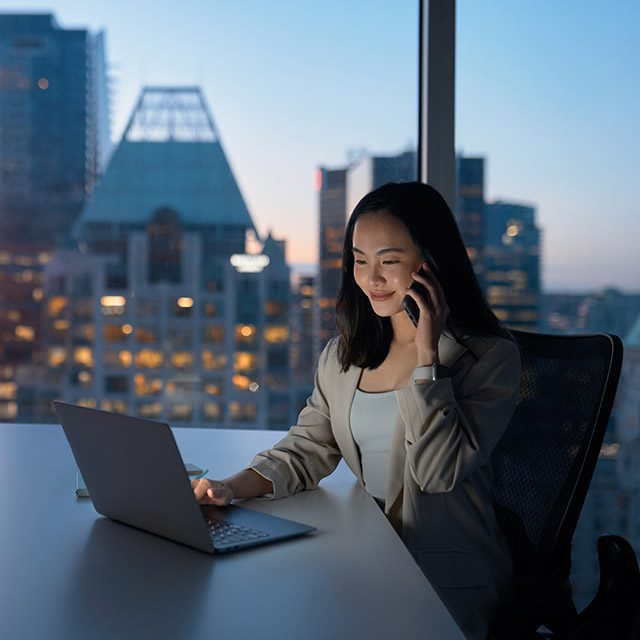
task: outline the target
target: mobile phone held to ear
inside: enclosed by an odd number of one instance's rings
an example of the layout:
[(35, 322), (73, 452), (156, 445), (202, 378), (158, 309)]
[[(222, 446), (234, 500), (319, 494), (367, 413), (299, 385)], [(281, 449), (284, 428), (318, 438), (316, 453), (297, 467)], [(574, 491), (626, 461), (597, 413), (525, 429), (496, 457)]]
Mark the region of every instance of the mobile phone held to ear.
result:
[[(403, 299), (403, 308), (414, 325), (417, 326), (419, 319), (420, 311), (416, 302), (409, 295), (405, 295)], [(423, 299), (427, 299), (427, 291), (423, 285), (414, 280), (410, 287), (412, 289), (418, 293)]]

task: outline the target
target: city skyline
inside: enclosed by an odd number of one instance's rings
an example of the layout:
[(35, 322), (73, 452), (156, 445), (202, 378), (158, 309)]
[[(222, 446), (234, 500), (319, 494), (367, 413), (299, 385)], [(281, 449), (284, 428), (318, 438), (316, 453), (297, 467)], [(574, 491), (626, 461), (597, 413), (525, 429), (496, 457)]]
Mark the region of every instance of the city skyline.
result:
[[(90, 0), (81, 4), (60, 0), (46, 4), (24, 0), (20, 4), (0, 1), (0, 11), (53, 13), (61, 26), (106, 30), (107, 59), (111, 62), (116, 81), (113, 108), (113, 138), (117, 143), (143, 85), (202, 85), (225, 148), (259, 231), (288, 240), (288, 257), (293, 264), (317, 259), (317, 194), (311, 185), (317, 166), (340, 166), (362, 147), (376, 155), (395, 154), (416, 144), (417, 1), (387, 2), (324, 3), (322, 13), (310, 12), (304, 3), (284, 1), (267, 7), (253, 0), (244, 3), (166, 2), (159, 8), (150, 2), (101, 4)], [(543, 284), (546, 290), (585, 290), (613, 286), (637, 292), (640, 263), (635, 246), (640, 229), (632, 155), (640, 140), (640, 127), (632, 115), (640, 97), (634, 66), (640, 50), (634, 31), (640, 23), (640, 5), (622, 0), (604, 16), (598, 2), (521, 2), (516, 9), (501, 0), (487, 4), (458, 0), (458, 19), (456, 148), (466, 156), (482, 155), (487, 161), (487, 200), (501, 199), (536, 206), (543, 235)]]

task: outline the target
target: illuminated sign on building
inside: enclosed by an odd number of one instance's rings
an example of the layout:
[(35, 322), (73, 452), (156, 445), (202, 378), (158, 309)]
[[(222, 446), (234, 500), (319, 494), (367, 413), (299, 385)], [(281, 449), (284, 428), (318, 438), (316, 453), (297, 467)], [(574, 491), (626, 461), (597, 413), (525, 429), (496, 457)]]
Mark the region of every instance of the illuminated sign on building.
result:
[(233, 254), (230, 259), (231, 264), (239, 273), (258, 273), (260, 272), (269, 265), (270, 260), (268, 256), (261, 254), (254, 255), (246, 254)]

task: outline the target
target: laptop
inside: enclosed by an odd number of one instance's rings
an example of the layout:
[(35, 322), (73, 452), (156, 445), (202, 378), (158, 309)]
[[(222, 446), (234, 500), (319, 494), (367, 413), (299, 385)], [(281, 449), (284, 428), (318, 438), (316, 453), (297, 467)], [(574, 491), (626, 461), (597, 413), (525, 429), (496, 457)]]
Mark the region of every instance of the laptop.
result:
[(211, 554), (234, 551), (295, 537), (314, 531), (314, 527), (233, 505), (222, 507), (199, 505), (193, 493), (188, 474), (169, 426), (160, 422), (54, 401), (54, 407), (97, 512), (112, 519)]

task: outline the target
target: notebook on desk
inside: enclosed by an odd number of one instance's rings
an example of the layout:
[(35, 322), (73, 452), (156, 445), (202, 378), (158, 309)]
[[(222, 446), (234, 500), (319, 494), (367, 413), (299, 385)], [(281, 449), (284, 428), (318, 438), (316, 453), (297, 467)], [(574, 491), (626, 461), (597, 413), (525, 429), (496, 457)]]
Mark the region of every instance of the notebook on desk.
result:
[(186, 469), (169, 426), (158, 422), (55, 401), (54, 407), (97, 512), (112, 519), (209, 553), (220, 553), (238, 550), (302, 535), (314, 531), (313, 527), (234, 505), (226, 507), (200, 506), (195, 498)]

